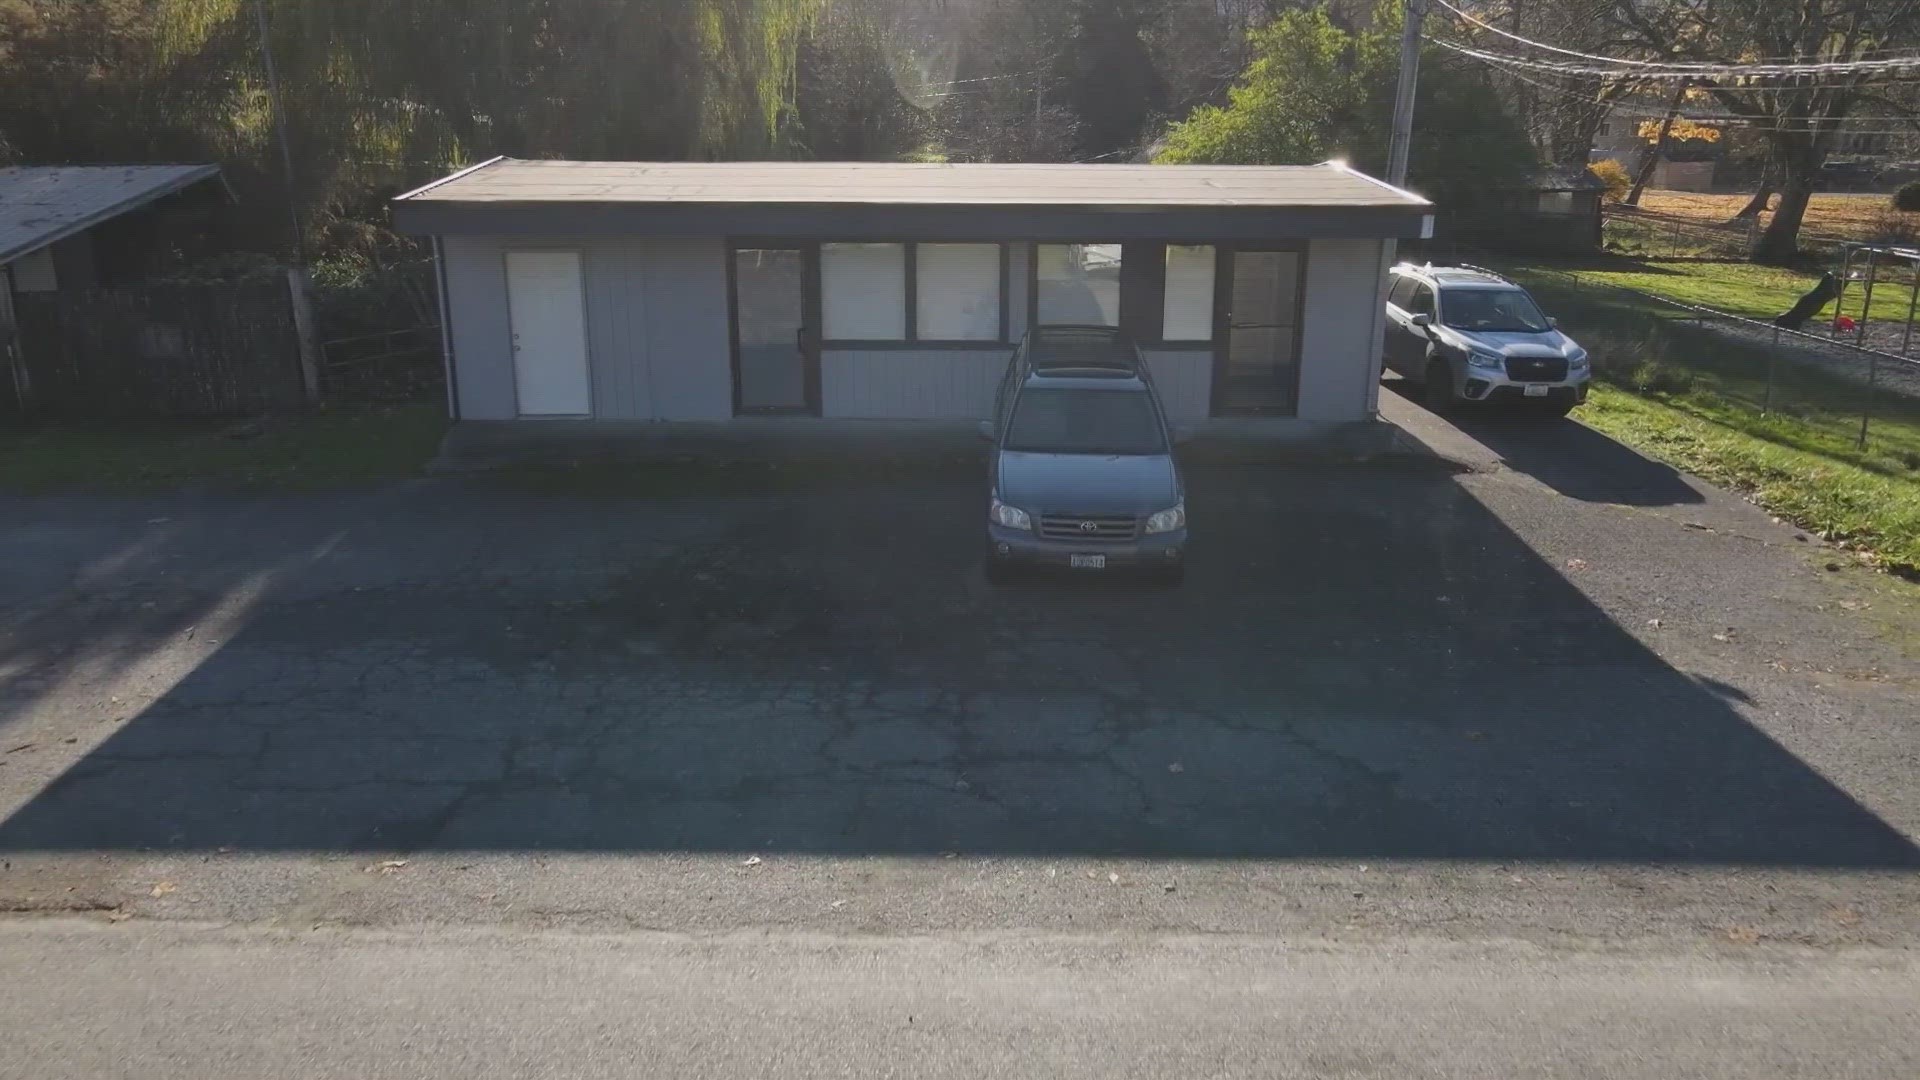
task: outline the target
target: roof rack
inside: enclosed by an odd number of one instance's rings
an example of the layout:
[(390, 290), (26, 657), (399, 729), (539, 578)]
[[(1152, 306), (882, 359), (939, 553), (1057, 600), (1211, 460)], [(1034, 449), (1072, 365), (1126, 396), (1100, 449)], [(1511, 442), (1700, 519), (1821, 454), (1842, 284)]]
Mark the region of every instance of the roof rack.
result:
[(1054, 376), (1134, 376), (1140, 372), (1139, 355), (1130, 338), (1117, 328), (1091, 325), (1053, 325), (1036, 327), (1029, 338), (1028, 363), (1035, 371)]
[(1508, 285), (1515, 285), (1512, 281), (1504, 275), (1491, 269), (1467, 263), (1459, 263), (1458, 268), (1481, 274)]

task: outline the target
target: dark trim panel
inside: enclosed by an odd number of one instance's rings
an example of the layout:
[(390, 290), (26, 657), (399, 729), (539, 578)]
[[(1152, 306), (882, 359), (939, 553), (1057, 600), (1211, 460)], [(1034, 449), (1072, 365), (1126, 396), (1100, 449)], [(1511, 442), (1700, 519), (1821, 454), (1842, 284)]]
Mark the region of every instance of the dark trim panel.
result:
[(544, 237), (617, 235), (695, 237), (752, 235), (806, 242), (825, 236), (848, 241), (883, 241), (908, 236), (924, 241), (979, 242), (980, 236), (1037, 236), (1075, 242), (1123, 242), (1127, 240), (1174, 240), (1229, 243), (1257, 235), (1297, 238), (1419, 239), (1433, 208), (1412, 206), (1100, 208), (1040, 207), (793, 205), (664, 205), (569, 203), (465, 203), (438, 201), (398, 203), (393, 210), (395, 228), (405, 233)]
[[(453, 337), (450, 290), (446, 265), (444, 238), (435, 235), (432, 244), (435, 260), (439, 310), (443, 343), (443, 359), (447, 389), (449, 418), (456, 421), (460, 419), (459, 383), (457, 357)], [(7, 286), (4, 277), (0, 275), (0, 287)]]
[(826, 340), (819, 343), (822, 351), (856, 352), (863, 351), (916, 351), (921, 352), (964, 351), (989, 352), (1004, 351), (1013, 347), (1010, 342), (987, 340), (892, 341), (876, 340)]

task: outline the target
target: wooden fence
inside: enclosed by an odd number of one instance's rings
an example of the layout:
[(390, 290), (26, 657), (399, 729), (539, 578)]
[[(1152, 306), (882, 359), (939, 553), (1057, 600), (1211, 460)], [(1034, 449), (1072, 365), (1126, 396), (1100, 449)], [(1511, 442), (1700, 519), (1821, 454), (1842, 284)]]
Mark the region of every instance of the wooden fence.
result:
[(241, 416), (301, 407), (305, 402), (299, 355), (299, 342), (288, 291), (280, 286), (240, 287), (224, 284), (117, 288), (14, 296), (17, 343), (14, 378), (19, 390), (18, 408), (32, 415), (94, 417), (202, 417)]

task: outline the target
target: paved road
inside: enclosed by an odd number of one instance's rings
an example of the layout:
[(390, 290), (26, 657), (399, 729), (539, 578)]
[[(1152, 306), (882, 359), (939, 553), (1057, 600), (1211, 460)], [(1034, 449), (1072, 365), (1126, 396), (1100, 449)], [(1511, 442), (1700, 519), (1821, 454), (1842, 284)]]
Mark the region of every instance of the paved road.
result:
[(0, 1075), (35, 1079), (188, 1076), (210, 1080), (543, 1077), (1184, 1077), (1215, 1076), (1435, 1078), (1541, 1076), (1627, 1080), (1877, 1077), (1907, 1079), (1920, 1072), (1920, 968), (1909, 953), (1731, 958), (1710, 955), (1568, 954), (1515, 945), (1363, 944), (1181, 937), (969, 935), (879, 939), (749, 934), (717, 936), (331, 932), (292, 934), (161, 924), (27, 923), (0, 924), (9, 977), (0, 981)]

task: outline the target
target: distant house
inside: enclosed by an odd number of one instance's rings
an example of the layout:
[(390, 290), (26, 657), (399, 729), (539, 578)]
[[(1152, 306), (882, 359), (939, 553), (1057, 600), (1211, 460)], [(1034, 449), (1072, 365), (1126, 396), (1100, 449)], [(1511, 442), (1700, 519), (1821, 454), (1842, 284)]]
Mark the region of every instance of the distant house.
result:
[(26, 400), (28, 379), (16, 310), (21, 298), (142, 280), (153, 270), (173, 215), (183, 209), (202, 207), (209, 196), (196, 189), (219, 187), (219, 198), (225, 195), (217, 164), (0, 167), (0, 368), (0, 405), (15, 406)]
[(1604, 184), (1585, 169), (1540, 169), (1525, 184), (1500, 197), (1498, 205), (1441, 216), (1440, 236), (1502, 253), (1525, 254), (1583, 254), (1600, 250)]
[(1384, 315), (1384, 272), (1394, 241), (1430, 235), (1432, 204), (1342, 166), (952, 165), (853, 163), (631, 163), (495, 160), (399, 198), (394, 207), (398, 229), (434, 238), (447, 310), (451, 409), (465, 422), (549, 418), (742, 422), (765, 413), (829, 419), (952, 422), (992, 419), (1011, 349), (1033, 325), (1068, 323), (1121, 326), (1139, 340), (1172, 419), (1197, 425), (1252, 416), (1273, 430), (1311, 433), (1365, 420), (1375, 407)]
[(270, 301), (256, 302), (252, 293), (226, 285), (155, 285), (182, 264), (215, 252), (232, 197), (216, 164), (0, 167), (0, 410), (73, 415), (149, 415), (226, 414), (252, 411), (300, 394), (301, 373), (264, 379), (254, 373), (280, 352), (288, 303), (283, 290)]
[(11, 295), (143, 282), (165, 262), (171, 233), (198, 231), (208, 209), (219, 205), (225, 198), (218, 165), (171, 165), (0, 167), (0, 274)]

